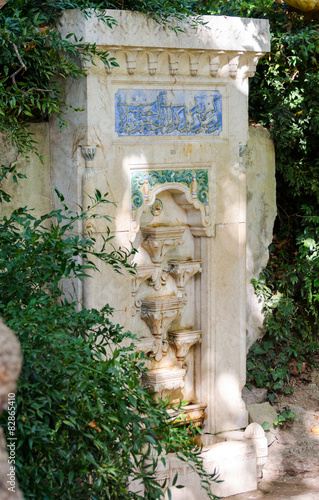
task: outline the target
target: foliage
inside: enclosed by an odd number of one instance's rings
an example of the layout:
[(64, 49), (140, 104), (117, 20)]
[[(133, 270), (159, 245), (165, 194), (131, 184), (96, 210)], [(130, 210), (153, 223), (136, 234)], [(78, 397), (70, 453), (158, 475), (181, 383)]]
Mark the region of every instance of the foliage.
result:
[[(193, 439), (196, 429), (189, 431), (183, 426), (173, 425), (163, 402), (156, 403), (150, 394), (139, 383), (145, 367), (132, 346), (123, 348), (123, 340), (134, 341), (134, 336), (111, 321), (112, 310), (107, 305), (101, 310), (79, 309), (72, 298), (68, 299), (61, 284), (70, 279), (81, 279), (94, 271), (96, 258), (118, 271), (122, 268), (134, 273), (129, 261), (131, 253), (124, 249), (114, 250), (111, 245), (111, 236), (106, 237), (101, 248), (97, 250), (95, 239), (76, 237), (72, 231), (77, 222), (88, 216), (88, 211), (75, 214), (65, 206), (60, 210), (56, 210), (37, 219), (25, 208), (18, 209), (0, 222), (0, 269), (1, 283), (0, 314), (17, 335), (22, 345), (24, 362), (18, 389), (16, 414), (17, 418), (17, 477), (26, 499), (78, 498), (83, 500), (141, 498), (140, 495), (127, 492), (129, 477), (141, 480), (145, 488), (145, 499), (163, 498), (165, 487), (154, 478), (154, 471), (159, 461), (165, 462), (166, 453), (174, 451), (200, 475), (203, 487), (209, 492), (209, 498), (216, 498), (210, 491), (211, 483), (217, 476), (205, 473), (199, 456), (201, 449), (194, 445)], [(97, 192), (90, 214), (102, 203), (108, 202)], [(2, 423), (7, 419), (3, 414)]]
[(289, 406), (290, 405), (287, 405), (284, 410), (278, 416), (275, 420), (274, 422), (274, 426), (277, 427), (283, 428), (293, 421), (295, 417), (295, 413), (292, 412)]
[(319, 324), (318, 308), (319, 294), (319, 259), (318, 252), (319, 248), (317, 231), (310, 231), (309, 227), (305, 221), (304, 234), (299, 236), (296, 242), (298, 246), (289, 252), (280, 244), (272, 245), (269, 264), (260, 277), (254, 284), (257, 295), (262, 298), (265, 304), (264, 310), (265, 316), (264, 326), (267, 334), (264, 338), (253, 346), (248, 354), (247, 363), (248, 376), (250, 380), (254, 380), (258, 387), (264, 386), (275, 392), (283, 389), (287, 394), (291, 390), (289, 384), (290, 375), (289, 368), (289, 360), (296, 360), (300, 374), (303, 362), (311, 363), (318, 350), (318, 339), (317, 335)]
[[(273, 243), (270, 248), (270, 259), (267, 267), (254, 284), (257, 295), (263, 300), (265, 307), (265, 336), (252, 347), (248, 355), (247, 378), (259, 387), (266, 386), (274, 393), (281, 390), (290, 391), (290, 374), (287, 364), (291, 359), (296, 360), (300, 367), (304, 360), (311, 364), (317, 359), (313, 357), (318, 350), (318, 306), (319, 290), (318, 267), (319, 223), (319, 161), (318, 152), (319, 118), (318, 110), (319, 102), (319, 14), (304, 14), (289, 7), (284, 2), (231, 0), (224, 2), (217, 1), (206, 1), (206, 7), (215, 13), (268, 19), (270, 23), (271, 41), (271, 52), (262, 58), (257, 67), (257, 72), (250, 84), (250, 119), (268, 128), (274, 140), (276, 153), (277, 202), (278, 212)], [(273, 401), (275, 395), (269, 395)]]

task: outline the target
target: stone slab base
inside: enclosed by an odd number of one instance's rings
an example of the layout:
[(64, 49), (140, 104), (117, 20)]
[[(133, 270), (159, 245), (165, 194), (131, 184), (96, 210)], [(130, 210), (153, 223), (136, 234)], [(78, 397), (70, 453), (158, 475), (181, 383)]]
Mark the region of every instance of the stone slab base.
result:
[[(216, 496), (225, 497), (254, 490), (257, 488), (256, 455), (254, 446), (250, 443), (238, 441), (228, 441), (204, 447), (202, 452), (205, 468), (212, 473), (216, 470), (218, 472), (220, 483), (213, 483), (212, 490)], [(171, 486), (177, 471), (179, 478), (176, 484), (185, 486), (183, 488), (171, 487), (172, 500), (207, 500), (208, 498), (205, 492), (201, 487), (199, 478), (186, 463), (181, 462), (172, 454), (167, 456), (166, 461), (166, 468), (160, 463), (156, 477), (159, 482), (167, 480)], [(135, 483), (131, 485), (130, 490), (137, 492), (141, 492), (141, 486)]]

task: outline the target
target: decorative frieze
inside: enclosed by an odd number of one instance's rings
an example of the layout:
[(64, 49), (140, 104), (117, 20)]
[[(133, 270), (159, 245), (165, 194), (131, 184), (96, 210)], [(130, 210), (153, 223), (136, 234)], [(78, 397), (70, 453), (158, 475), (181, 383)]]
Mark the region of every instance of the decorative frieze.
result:
[(152, 190), (159, 185), (170, 184), (181, 184), (185, 186), (189, 189), (190, 198), (197, 199), (205, 206), (209, 199), (208, 173), (208, 169), (184, 169), (172, 170), (156, 170), (140, 172), (138, 170), (131, 173), (132, 204), (138, 208), (142, 206), (144, 202), (148, 202), (150, 199)]
[[(138, 47), (109, 47), (109, 51), (110, 57), (118, 58), (121, 52), (124, 58), (124, 63), (116, 67), (110, 66), (105, 66), (101, 68), (95, 66), (89, 61), (83, 61), (82, 66), (88, 74), (91, 71), (97, 73), (104, 71), (107, 75), (124, 74), (131, 76), (148, 73), (152, 79), (158, 75), (158, 64), (161, 59), (161, 69), (167, 76), (174, 77), (179, 76), (181, 72), (185, 77), (185, 68), (189, 77), (200, 77), (224, 79), (230, 77), (233, 79), (238, 78), (248, 78), (254, 76), (259, 58), (263, 56), (265, 52), (260, 52), (256, 53), (243, 51), (231, 52), (227, 52), (223, 50), (209, 51), (198, 50), (194, 51), (175, 50), (175, 51), (160, 49), (155, 50), (145, 49)], [(181, 54), (187, 54), (187, 58), (181, 64)], [(209, 63), (207, 66), (207, 57), (208, 56)], [(139, 66), (139, 72), (136, 71)]]

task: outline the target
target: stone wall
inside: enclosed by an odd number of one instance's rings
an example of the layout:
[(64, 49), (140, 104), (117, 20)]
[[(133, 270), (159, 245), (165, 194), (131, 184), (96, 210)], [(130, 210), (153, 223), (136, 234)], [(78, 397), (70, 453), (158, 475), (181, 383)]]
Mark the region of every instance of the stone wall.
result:
[[(258, 126), (249, 126), (249, 139), (243, 159), (246, 171), (247, 183), (247, 236), (246, 259), (247, 283), (247, 326), (247, 349), (263, 334), (262, 327), (263, 322), (262, 303), (257, 299), (250, 279), (257, 279), (268, 260), (268, 248), (272, 239), (274, 221), (276, 216), (275, 156), (273, 143), (267, 130)], [(16, 184), (11, 181), (4, 184), (4, 188), (9, 191), (12, 196), (12, 202), (1, 207), (1, 216), (8, 214), (11, 210), (20, 206), (27, 206), (34, 209), (35, 216), (48, 212), (52, 209), (54, 188), (51, 181), (50, 160), (49, 124), (45, 123), (31, 124), (31, 130), (38, 145), (40, 155), (43, 156), (43, 164), (37, 155), (30, 155), (30, 161), (26, 162), (7, 141), (1, 140), (1, 149), (4, 155), (2, 161), (8, 163), (18, 160), (18, 170), (27, 175), (27, 179), (22, 179)]]
[(254, 293), (254, 289), (251, 283), (251, 279), (258, 279), (259, 274), (265, 267), (269, 258), (268, 248), (272, 240), (274, 223), (276, 215), (276, 191), (275, 168), (275, 158), (274, 145), (267, 130), (258, 126), (249, 126), (249, 139), (244, 157), (247, 182), (247, 234), (246, 257), (246, 278), (247, 282), (246, 301), (247, 350), (263, 333), (263, 318), (262, 309), (263, 305)]
[(35, 123), (30, 125), (30, 130), (33, 135), (33, 140), (36, 141), (39, 155), (29, 153), (29, 162), (22, 155), (18, 155), (18, 151), (0, 135), (0, 150), (5, 153), (1, 163), (8, 164), (16, 160), (17, 164), (17, 170), (28, 177), (20, 180), (15, 184), (10, 177), (3, 184), (3, 189), (10, 194), (12, 198), (10, 203), (5, 203), (1, 205), (1, 217), (10, 214), (11, 211), (21, 206), (26, 206), (33, 209), (33, 215), (36, 217), (48, 212), (52, 209), (52, 199), (54, 187), (51, 186), (49, 128), (49, 123)]

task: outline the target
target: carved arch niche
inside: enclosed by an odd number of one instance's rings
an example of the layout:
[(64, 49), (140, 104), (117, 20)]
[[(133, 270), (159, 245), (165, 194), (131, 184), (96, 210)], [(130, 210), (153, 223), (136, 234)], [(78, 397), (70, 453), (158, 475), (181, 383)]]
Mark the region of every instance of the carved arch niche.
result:
[(211, 222), (208, 180), (208, 170), (193, 169), (180, 171), (138, 172), (132, 173), (132, 215), (131, 238), (138, 251), (136, 258), (137, 274), (133, 277), (132, 290), (134, 304), (133, 331), (141, 339), (136, 348), (149, 356), (148, 367), (149, 380), (153, 380), (153, 391), (158, 392), (158, 397), (180, 398), (197, 403), (201, 401), (196, 389), (199, 385), (200, 375), (200, 342), (205, 333), (201, 327), (201, 311), (202, 307), (201, 292), (202, 250), (203, 242), (211, 239)]

